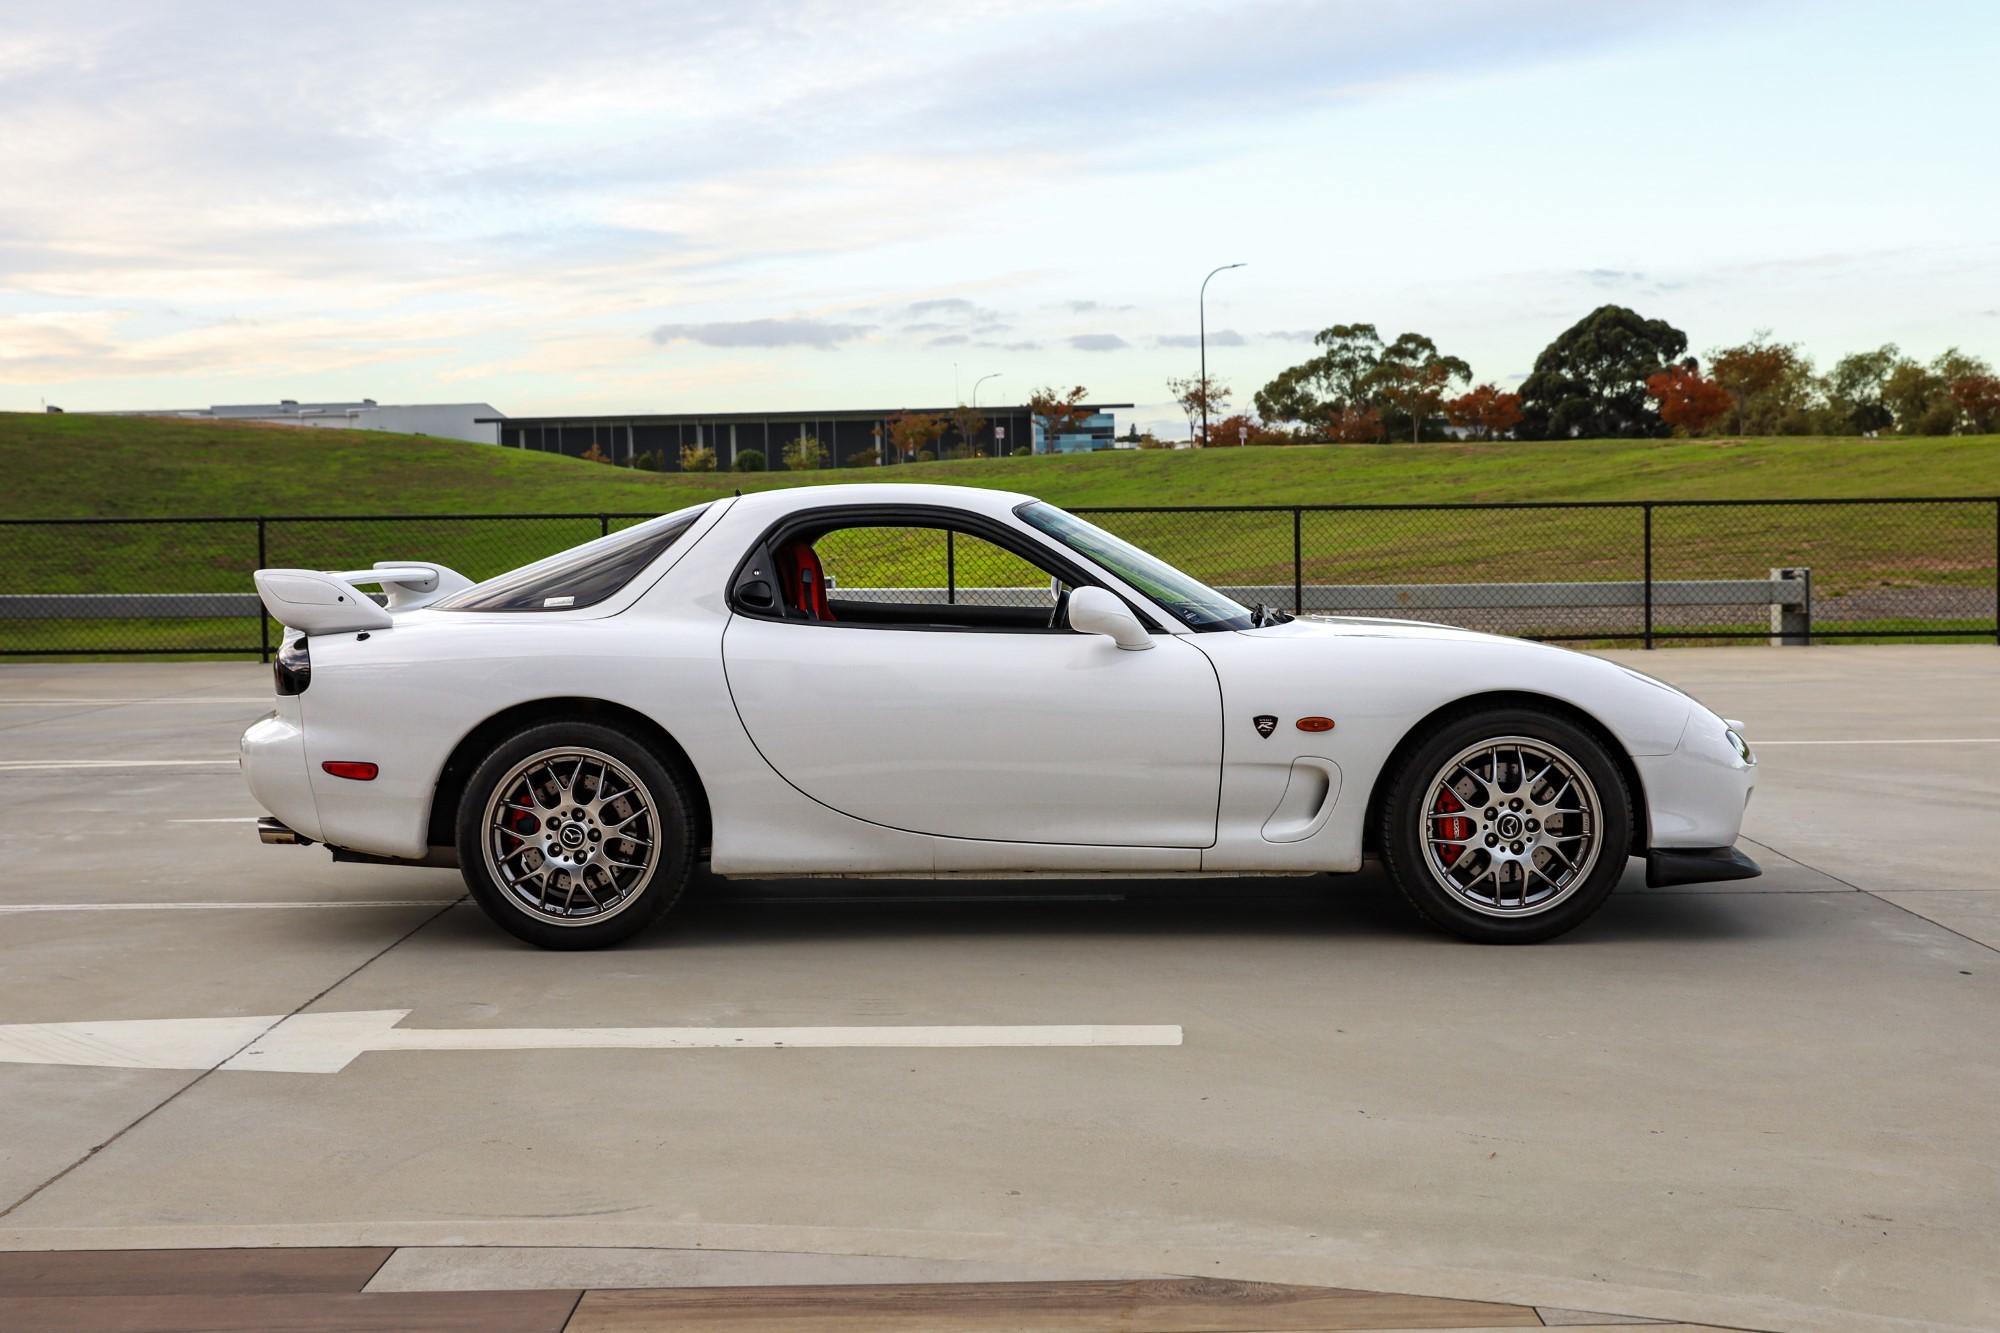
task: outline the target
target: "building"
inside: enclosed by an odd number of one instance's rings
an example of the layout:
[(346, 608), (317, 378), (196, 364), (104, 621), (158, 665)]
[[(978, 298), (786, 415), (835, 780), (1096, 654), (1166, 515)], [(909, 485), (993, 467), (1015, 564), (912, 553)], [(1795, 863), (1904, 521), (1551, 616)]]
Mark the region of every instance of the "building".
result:
[[(651, 455), (661, 471), (679, 471), (681, 450), (700, 447), (714, 450), (718, 468), (729, 469), (744, 452), (761, 452), (769, 469), (781, 468), (786, 442), (808, 435), (831, 452), (830, 466), (844, 466), (872, 449), (883, 463), (903, 460), (881, 458), (889, 420), (906, 410), (945, 415), (948, 408), (723, 413), (566, 415), (545, 417), (488, 417), (480, 423), (498, 429), (501, 446), (580, 456), (595, 448), (614, 463), (627, 465), (640, 455)], [(1092, 414), (1078, 431), (1047, 439), (1026, 405), (983, 407), (977, 410), (987, 421), (970, 443), (983, 454), (1000, 457), (1022, 447), (1038, 452), (1075, 452), (1116, 447), (1114, 411), (1132, 404), (1091, 405)], [(961, 446), (955, 431), (948, 431), (939, 446), (939, 454)]]
[(354, 402), (306, 403), (286, 399), (274, 404), (220, 405), (202, 408), (107, 412), (100, 415), (146, 416), (204, 420), (234, 420), (295, 426), (367, 430), (435, 436), (489, 444), (499, 443), (499, 423), (508, 419), (488, 403), (381, 405), (370, 398)]

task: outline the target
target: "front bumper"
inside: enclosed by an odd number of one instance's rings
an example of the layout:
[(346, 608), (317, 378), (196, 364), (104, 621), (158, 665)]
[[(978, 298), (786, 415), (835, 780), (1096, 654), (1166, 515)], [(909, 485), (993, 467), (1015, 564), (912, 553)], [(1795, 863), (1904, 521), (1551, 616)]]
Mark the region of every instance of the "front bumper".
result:
[(1707, 848), (1655, 848), (1646, 854), (1646, 884), (1651, 888), (1688, 884), (1748, 879), (1761, 876), (1761, 867), (1734, 846)]

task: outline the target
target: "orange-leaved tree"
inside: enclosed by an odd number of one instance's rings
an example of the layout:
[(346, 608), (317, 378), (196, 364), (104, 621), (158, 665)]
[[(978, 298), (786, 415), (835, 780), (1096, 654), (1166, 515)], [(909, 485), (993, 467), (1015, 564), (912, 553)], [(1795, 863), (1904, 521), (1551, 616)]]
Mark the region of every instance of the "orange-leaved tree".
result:
[(893, 451), (905, 461), (916, 461), (919, 454), (927, 450), (934, 452), (934, 447), (943, 435), (949, 423), (945, 415), (904, 410), (889, 418), (887, 423), (889, 443)]
[(1327, 439), (1337, 443), (1379, 443), (1385, 440), (1385, 428), (1379, 412), (1372, 408), (1348, 405), (1330, 417), (1326, 425)]
[(1992, 432), (2000, 421), (2000, 375), (1974, 372), (1956, 379), (1949, 386), (1950, 395), (1958, 407), (1970, 420), (1973, 433), (1983, 434)]
[(1521, 394), (1501, 391), (1495, 384), (1487, 383), (1477, 386), (1460, 396), (1444, 403), (1444, 410), (1450, 423), (1470, 430), (1478, 440), (1497, 440), (1523, 419)]
[(1248, 414), (1239, 413), (1211, 423), (1206, 447), (1240, 447), (1259, 442), (1262, 431)]
[(1646, 378), (1646, 394), (1657, 402), (1661, 419), (1679, 434), (1690, 436), (1699, 435), (1729, 414), (1737, 404), (1729, 390), (1719, 383), (1702, 375), (1691, 357)]
[(1073, 431), (1092, 415), (1093, 411), (1085, 401), (1088, 395), (1085, 386), (1078, 385), (1065, 392), (1053, 386), (1047, 386), (1036, 390), (1029, 396), (1028, 403), (1031, 415), (1040, 422), (1045, 440), (1052, 442), (1055, 436)]

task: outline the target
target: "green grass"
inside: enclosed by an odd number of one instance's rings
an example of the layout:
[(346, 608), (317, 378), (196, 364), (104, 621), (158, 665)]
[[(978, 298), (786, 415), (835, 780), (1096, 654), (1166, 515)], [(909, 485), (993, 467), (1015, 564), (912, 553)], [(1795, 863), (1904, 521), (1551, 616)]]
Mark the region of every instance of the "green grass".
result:
[[(1204, 451), (1145, 451), (798, 473), (656, 475), (550, 455), (422, 437), (221, 423), (62, 415), (0, 414), (0, 518), (304, 514), (351, 517), (269, 527), (264, 564), (345, 567), (395, 557), (438, 559), (479, 579), (597, 535), (595, 520), (359, 521), (356, 515), (660, 512), (736, 490), (880, 480), (978, 485), (1028, 492), (1069, 507), (1497, 502), (2000, 495), (2000, 436), (1905, 439), (1773, 439), (1343, 446)], [(1991, 588), (1994, 578), (1995, 513), (1991, 506), (1657, 510), (1654, 571), (1657, 578), (1762, 578), (1773, 565), (1811, 565), (1820, 597), (1881, 588)], [(1635, 510), (1525, 510), (1468, 516), (1433, 512), (1307, 513), (1298, 547), (1308, 582), (1470, 582), (1640, 578), (1641, 518)], [(0, 528), (0, 591), (245, 591), (259, 552), (253, 523)], [(1294, 550), (1290, 515), (1105, 515), (1097, 520), (1210, 582), (1289, 584)], [(54, 627), (0, 622), (0, 650), (43, 642)], [(193, 628), (123, 624), (133, 642), (190, 642)], [(915, 565), (900, 576), (931, 582)]]
[(662, 511), (743, 488), (885, 480), (976, 485), (1025, 491), (1066, 506), (1345, 503), (1973, 495), (2000, 495), (2000, 436), (1899, 439), (1776, 439), (1340, 446), (1200, 451), (1120, 451), (1087, 455), (929, 463), (888, 468), (753, 474), (649, 474), (556, 456), (424, 437), (223, 423), (51, 414), (0, 414), (0, 474), (12, 483), (0, 504), (3, 517), (105, 517), (197, 515)]

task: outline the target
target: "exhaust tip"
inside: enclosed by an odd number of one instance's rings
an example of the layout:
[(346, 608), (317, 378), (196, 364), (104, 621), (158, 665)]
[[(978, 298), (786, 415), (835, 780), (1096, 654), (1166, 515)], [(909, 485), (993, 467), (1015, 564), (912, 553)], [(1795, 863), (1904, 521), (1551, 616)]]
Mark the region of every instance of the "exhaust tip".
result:
[(258, 818), (257, 829), (260, 841), (266, 844), (310, 846), (314, 843), (272, 816)]

